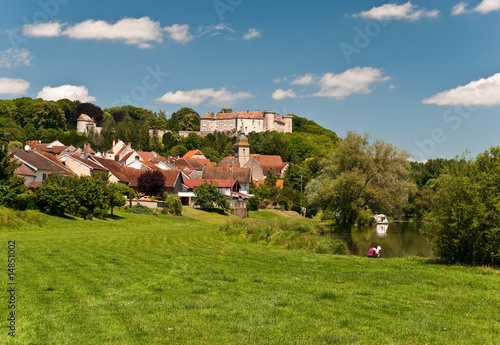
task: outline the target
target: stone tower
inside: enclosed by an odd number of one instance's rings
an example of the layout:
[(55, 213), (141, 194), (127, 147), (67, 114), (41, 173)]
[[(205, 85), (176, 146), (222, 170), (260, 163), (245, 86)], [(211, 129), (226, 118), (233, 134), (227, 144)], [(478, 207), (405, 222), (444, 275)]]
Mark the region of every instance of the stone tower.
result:
[(276, 112), (274, 111), (265, 111), (263, 112), (264, 118), (264, 131), (270, 131), (274, 130), (274, 123)]
[(235, 146), (235, 162), (239, 162), (240, 163), (240, 167), (244, 167), (248, 162), (249, 160), (249, 156), (250, 146), (247, 138), (244, 134), (244, 129), (242, 124), (240, 135), (237, 139)]

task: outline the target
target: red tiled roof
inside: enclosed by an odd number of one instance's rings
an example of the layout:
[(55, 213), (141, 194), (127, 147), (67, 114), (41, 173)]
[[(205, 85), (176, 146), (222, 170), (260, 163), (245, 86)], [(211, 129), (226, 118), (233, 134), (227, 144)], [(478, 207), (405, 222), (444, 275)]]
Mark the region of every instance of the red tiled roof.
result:
[(92, 160), (82, 158), (78, 155), (72, 155), (68, 156), (75, 160), (87, 165), (93, 169), (94, 170), (107, 170), (107, 169), (91, 161)]
[(143, 161), (150, 161), (154, 156), (155, 158), (155, 153), (153, 152), (149, 152), (137, 151), (136, 153), (138, 154)]
[[(253, 111), (251, 112), (244, 112), (222, 113), (217, 113), (215, 114), (207, 113), (201, 116), (201, 119), (212, 119), (216, 120), (235, 119), (239, 118), (244, 119), (257, 119), (264, 120), (264, 113), (260, 111)], [(276, 122), (285, 123), (282, 119), (279, 114), (274, 114), (274, 121)]]
[(11, 158), (10, 160), (12, 161), (16, 161), (21, 164), (14, 170), (15, 174), (23, 176), (27, 176), (36, 177), (36, 174), (35, 174), (24, 164), (15, 158)]
[(195, 150), (191, 150), (186, 153), (182, 158), (193, 158), (194, 155), (201, 155), (205, 156), (204, 155), (200, 150), (196, 149)]
[[(279, 189), (283, 189), (283, 186), (284, 180), (277, 180), (276, 183), (276, 187), (281, 188)], [(253, 182), (257, 185), (261, 185), (265, 183), (265, 180), (257, 180), (259, 181), (255, 181)]]
[(230, 181), (232, 180), (222, 179), (186, 179), (185, 181), (184, 179), (184, 184), (190, 187), (196, 188), (206, 182), (210, 184), (211, 182), (216, 183), (218, 187), (223, 188), (230, 188), (234, 186), (238, 181), (236, 180)]
[(241, 183), (251, 183), (251, 168), (241, 168), (233, 166), (233, 171), (232, 174), (229, 167), (205, 167), (202, 175), (203, 179), (215, 179), (213, 180), (222, 179), (231, 179), (231, 175), (234, 180), (238, 180)]
[(136, 152), (132, 151), (128, 153), (120, 160), (120, 162), (124, 162), (129, 158)]
[[(150, 170), (143, 170), (126, 167), (122, 167), (122, 172), (127, 178), (129, 182), (129, 186), (134, 187), (138, 187), (138, 180), (139, 176)], [(180, 170), (160, 170), (165, 177), (165, 187), (173, 187), (180, 173)]]
[(266, 175), (268, 170), (272, 167), (274, 171), (278, 174), (281, 174), (282, 170), (286, 167), (288, 163), (284, 163), (281, 158), (280, 156), (253, 154), (255, 155), (250, 155), (250, 159), (255, 159), (259, 164), (262, 168), (265, 175)]
[(129, 181), (127, 177), (122, 171), (123, 166), (119, 163), (113, 160), (95, 156), (91, 157), (102, 165), (121, 182), (125, 183), (129, 183)]

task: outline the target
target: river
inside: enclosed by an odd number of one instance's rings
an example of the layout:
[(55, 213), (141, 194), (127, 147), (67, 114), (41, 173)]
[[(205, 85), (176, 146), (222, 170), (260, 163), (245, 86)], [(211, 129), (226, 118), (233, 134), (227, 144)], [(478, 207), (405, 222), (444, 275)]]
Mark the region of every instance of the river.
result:
[(358, 256), (366, 256), (369, 249), (373, 243), (382, 247), (380, 252), (382, 257), (388, 258), (412, 256), (429, 257), (433, 254), (430, 246), (422, 236), (419, 231), (423, 223), (415, 222), (395, 222), (387, 225), (366, 226), (337, 228), (337, 231), (332, 235), (336, 238), (339, 238), (345, 241), (348, 245), (351, 254)]

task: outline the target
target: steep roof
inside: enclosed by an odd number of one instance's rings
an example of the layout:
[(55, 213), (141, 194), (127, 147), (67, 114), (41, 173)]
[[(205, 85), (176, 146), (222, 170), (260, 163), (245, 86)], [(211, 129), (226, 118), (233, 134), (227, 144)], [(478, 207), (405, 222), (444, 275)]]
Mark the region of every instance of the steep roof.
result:
[(87, 121), (92, 122), (96, 123), (95, 122), (91, 117), (87, 115), (82, 113), (78, 118), (77, 121)]
[(91, 157), (93, 159), (103, 166), (121, 182), (125, 183), (129, 183), (127, 176), (123, 173), (121, 169), (123, 166), (119, 163), (114, 160), (104, 158), (95, 156)]
[(103, 170), (101, 171), (108, 170), (107, 168), (101, 166), (88, 159), (82, 158), (78, 155), (68, 155), (68, 157), (88, 166), (92, 169), (95, 170)]
[(196, 149), (195, 150), (191, 150), (186, 153), (182, 158), (193, 158), (193, 156), (198, 155), (203, 155), (201, 156), (205, 157), (203, 153), (200, 150)]
[(184, 179), (184, 184), (190, 187), (196, 188), (206, 182), (207, 183), (215, 182), (219, 188), (230, 188), (235, 186), (238, 182), (237, 180), (217, 179), (186, 179), (185, 181)]
[(12, 161), (16, 161), (21, 164), (17, 167), (14, 172), (18, 175), (25, 176), (36, 177), (36, 174), (35, 174), (23, 163), (14, 157), (14, 158), (9, 159)]
[(143, 161), (149, 161), (154, 157), (155, 157), (156, 152), (148, 152), (140, 151), (136, 151), (136, 152), (140, 157)]
[(30, 151), (25, 151), (20, 149), (14, 148), (8, 148), (21, 162), (26, 164), (32, 167), (37, 170), (44, 170), (62, 174), (64, 175), (69, 174), (73, 174), (70, 169), (65, 167), (57, 161), (56, 157), (50, 154), (44, 152)]
[[(139, 176), (150, 170), (143, 170), (126, 167), (122, 167), (122, 172), (126, 175), (129, 182), (129, 186), (134, 187), (138, 187), (138, 180)], [(179, 176), (180, 172), (179, 170), (159, 170), (165, 177), (165, 187), (173, 187)]]
[(288, 165), (288, 163), (284, 163), (281, 158), (280, 156), (264, 155), (256, 154), (252, 154), (254, 155), (250, 155), (250, 159), (255, 159), (259, 164), (262, 168), (265, 175), (267, 175), (267, 171), (272, 167), (274, 171), (278, 174), (281, 174), (283, 169)]
[(202, 178), (205, 179), (210, 179), (214, 180), (223, 179), (227, 180), (227, 179), (231, 180), (231, 175), (234, 180), (238, 180), (241, 183), (251, 183), (251, 168), (243, 168), (233, 167), (233, 172), (231, 173), (230, 167), (205, 167), (203, 171)]

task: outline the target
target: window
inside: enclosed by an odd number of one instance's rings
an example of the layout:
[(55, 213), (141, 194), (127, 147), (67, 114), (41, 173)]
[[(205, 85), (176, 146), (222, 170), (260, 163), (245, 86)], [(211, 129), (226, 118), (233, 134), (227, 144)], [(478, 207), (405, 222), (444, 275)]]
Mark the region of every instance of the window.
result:
[(43, 173), (42, 176), (42, 180), (45, 180), (47, 178), (47, 174), (45, 173)]

